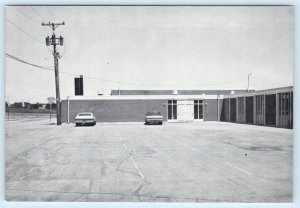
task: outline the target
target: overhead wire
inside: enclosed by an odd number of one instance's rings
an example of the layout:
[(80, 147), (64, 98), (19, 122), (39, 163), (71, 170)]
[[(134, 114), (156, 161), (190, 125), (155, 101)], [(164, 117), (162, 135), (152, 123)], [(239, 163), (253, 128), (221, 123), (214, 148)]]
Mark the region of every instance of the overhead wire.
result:
[(36, 12), (38, 11), (34, 9), (33, 6), (30, 6), (31, 9), (39, 16), (43, 19), (45, 19), (49, 20), (48, 18), (44, 18), (46, 17), (42, 15), (38, 12)]
[(45, 6), (45, 7), (53, 17), (57, 20), (58, 20), (58, 19), (50, 9), (48, 6)]
[[(135, 85), (152, 86), (161, 86), (163, 85), (158, 85), (142, 83), (128, 82), (124, 81), (112, 80), (97, 78), (95, 77), (85, 76), (85, 79), (95, 80), (104, 82), (117, 83)], [(44, 66), (41, 66), (34, 64), (28, 62), (16, 57), (6, 53), (6, 55), (7, 57), (20, 62), (33, 66), (37, 68), (46, 70), (51, 71), (55, 71), (53, 70), (55, 69)], [(206, 85), (199, 85), (202, 86), (207, 86), (219, 84), (238, 83), (236, 82), (246, 81), (244, 80), (236, 80), (234, 81), (225, 82), (219, 83), (213, 83)], [(59, 74), (67, 75), (70, 76), (74, 77), (78, 76), (77, 74), (66, 72), (60, 71)]]
[(7, 18), (5, 18), (6, 20), (7, 21), (13, 25), (18, 29), (23, 32), (23, 33), (27, 35), (37, 42), (44, 45), (44, 43), (38, 39), (22, 29), (22, 28)]
[(28, 62), (16, 57), (11, 55), (7, 53), (4, 53), (7, 55), (5, 56), (16, 61), (18, 61), (25, 64), (30, 65), (34, 67), (50, 71), (52, 71), (55, 69), (51, 68), (50, 68), (46, 66), (42, 66), (31, 63)]
[(13, 8), (24, 16), (35, 22), (40, 24), (41, 22), (33, 18), (27, 14), (23, 12), (17, 8), (15, 7), (11, 7)]

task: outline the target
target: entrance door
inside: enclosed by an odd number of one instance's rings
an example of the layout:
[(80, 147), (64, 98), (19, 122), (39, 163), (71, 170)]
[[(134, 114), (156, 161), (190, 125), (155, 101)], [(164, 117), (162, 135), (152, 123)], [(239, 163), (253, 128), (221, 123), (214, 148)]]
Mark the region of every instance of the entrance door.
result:
[(189, 101), (188, 99), (186, 102), (186, 108), (185, 121), (193, 121), (194, 117), (193, 118), (194, 112), (194, 104), (193, 100)]
[(180, 121), (185, 121), (185, 101), (183, 100), (178, 100), (177, 103), (177, 120)]
[(194, 117), (193, 118), (194, 112), (194, 102), (189, 100), (181, 100), (177, 101), (177, 120), (180, 121), (192, 121)]

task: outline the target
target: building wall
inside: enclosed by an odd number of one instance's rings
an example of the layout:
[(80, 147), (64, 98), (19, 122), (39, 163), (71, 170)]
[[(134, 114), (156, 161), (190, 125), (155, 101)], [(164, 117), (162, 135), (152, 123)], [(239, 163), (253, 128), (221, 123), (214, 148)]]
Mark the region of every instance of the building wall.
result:
[[(146, 112), (151, 111), (160, 111), (166, 121), (167, 117), (167, 107), (163, 105), (168, 102), (165, 100), (111, 100), (69, 100), (69, 115), (70, 123), (74, 123), (74, 120), (77, 114), (81, 112), (92, 112), (96, 117), (98, 122), (140, 122), (144, 121)], [(65, 123), (68, 121), (67, 114), (68, 111), (67, 100), (62, 100), (62, 122)]]
[(227, 98), (228, 99), (223, 99), (222, 102), (221, 116), (220, 120), (223, 121), (230, 121), (230, 117), (229, 114), (230, 116), (229, 106), (230, 108), (229, 103), (229, 99)]
[[(293, 93), (290, 88), (285, 90), (280, 88), (280, 92), (270, 90), (261, 92), (251, 93), (243, 95), (231, 95), (229, 97), (222, 99), (203, 99), (203, 121), (222, 121), (261, 125), (274, 126), (286, 128), (293, 128)], [(97, 118), (97, 122), (143, 122), (147, 111), (160, 111), (164, 117), (165, 122), (167, 119), (167, 109), (168, 100), (164, 99), (156, 100), (152, 99), (146, 100), (137, 99), (131, 100), (123, 97), (122, 101), (118, 99), (96, 100), (70, 100), (69, 114), (70, 122), (73, 123), (76, 115), (81, 112), (92, 112)], [(67, 100), (62, 100), (62, 122), (68, 122), (67, 113), (68, 111)], [(272, 96), (272, 100), (268, 101), (269, 96)], [(188, 111), (191, 116), (193, 112)]]
[[(249, 94), (251, 95), (232, 95), (231, 98), (224, 98), (223, 101), (221, 113), (221, 121), (236, 122), (235, 118), (237, 118), (237, 123), (255, 124), (258, 125), (273, 126), (285, 128), (293, 128), (293, 94), (292, 90), (289, 86), (288, 88), (282, 88), (266, 90)], [(233, 99), (237, 100), (237, 104), (231, 104)]]
[(208, 99), (203, 101), (204, 103), (204, 110), (203, 114), (204, 112), (203, 120), (206, 121), (218, 121), (218, 103), (217, 99)]

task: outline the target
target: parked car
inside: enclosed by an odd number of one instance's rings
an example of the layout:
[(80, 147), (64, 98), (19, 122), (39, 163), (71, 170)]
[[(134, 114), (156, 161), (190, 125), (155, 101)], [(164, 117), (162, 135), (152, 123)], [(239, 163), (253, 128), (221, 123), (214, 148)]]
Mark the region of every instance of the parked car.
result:
[(96, 125), (96, 117), (91, 113), (87, 112), (83, 112), (78, 114), (77, 115), (75, 118), (75, 122), (76, 126), (83, 125)]
[(160, 112), (154, 111), (150, 111), (152, 112), (147, 112), (145, 116), (145, 122), (146, 126), (148, 124), (157, 124), (162, 125), (163, 123), (163, 117)]

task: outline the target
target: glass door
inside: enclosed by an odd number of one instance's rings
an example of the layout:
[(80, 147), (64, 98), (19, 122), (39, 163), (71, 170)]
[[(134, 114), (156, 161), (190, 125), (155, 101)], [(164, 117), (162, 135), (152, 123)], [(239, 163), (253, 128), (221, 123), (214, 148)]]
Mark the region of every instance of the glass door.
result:
[(203, 120), (203, 100), (194, 100), (194, 120)]

